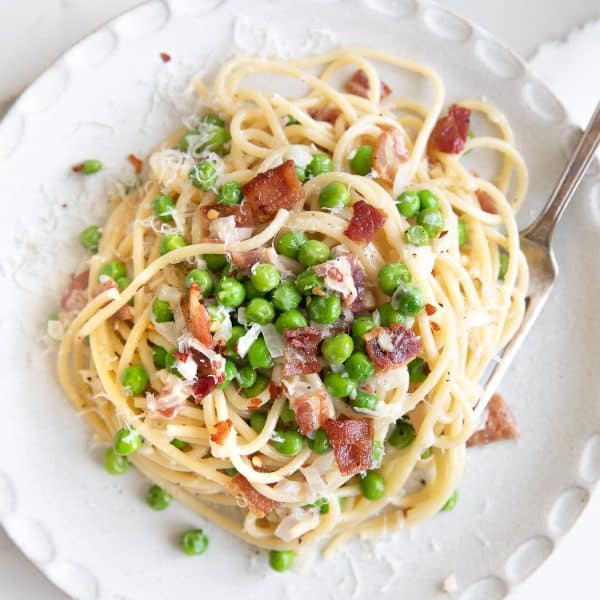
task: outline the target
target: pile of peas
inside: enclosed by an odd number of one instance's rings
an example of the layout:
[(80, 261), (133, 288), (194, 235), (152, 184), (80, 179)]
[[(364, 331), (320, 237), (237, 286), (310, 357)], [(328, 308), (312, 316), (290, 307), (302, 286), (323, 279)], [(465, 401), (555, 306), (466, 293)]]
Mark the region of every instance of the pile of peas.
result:
[[(438, 237), (444, 228), (444, 219), (439, 207), (439, 200), (435, 194), (429, 190), (425, 189), (418, 191), (405, 191), (398, 196), (396, 203), (397, 210), (406, 218), (414, 221), (405, 232), (405, 238), (408, 243), (417, 246), (425, 246), (430, 240)], [(466, 237), (466, 228), (463, 223), (462, 229)]]

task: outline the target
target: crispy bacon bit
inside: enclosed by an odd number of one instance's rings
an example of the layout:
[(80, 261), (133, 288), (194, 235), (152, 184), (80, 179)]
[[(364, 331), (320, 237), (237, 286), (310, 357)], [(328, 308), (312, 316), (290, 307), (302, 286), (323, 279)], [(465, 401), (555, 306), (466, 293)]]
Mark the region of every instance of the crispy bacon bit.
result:
[(318, 345), (321, 340), (321, 330), (317, 327), (309, 326), (292, 329), (284, 329), (283, 333), (284, 343), (284, 360), (283, 373), (285, 376), (316, 373), (320, 371), (322, 366), (318, 359)]
[(173, 354), (176, 359), (183, 363), (186, 363), (189, 355), (187, 352), (182, 352), (174, 351)]
[(354, 264), (356, 261), (356, 256), (352, 254), (343, 254), (335, 258), (314, 266), (313, 269), (317, 275), (324, 278), (325, 287), (340, 294), (344, 302), (344, 306), (350, 306), (355, 302), (358, 297), (357, 289), (353, 277)]
[[(345, 90), (352, 94), (367, 98), (370, 89), (367, 74), (362, 69), (358, 69), (346, 82), (344, 86)], [(380, 80), (380, 100), (382, 100), (392, 93), (392, 89), (382, 80)]]
[(341, 111), (339, 108), (329, 105), (309, 110), (309, 113), (312, 118), (318, 121), (322, 121), (327, 122), (334, 124), (337, 119), (340, 115)]
[(228, 485), (231, 492), (236, 497), (255, 515), (260, 518), (266, 517), (266, 515), (279, 507), (280, 503), (266, 497), (256, 490), (246, 478), (240, 474), (236, 474), (231, 480)]
[(408, 161), (408, 153), (401, 130), (395, 129), (380, 134), (376, 141), (372, 160), (374, 170), (378, 173), (380, 178), (391, 184), (393, 183), (400, 163)]
[(318, 390), (313, 396), (302, 396), (294, 398), (291, 403), (291, 407), (294, 411), (301, 434), (306, 435), (324, 425), (332, 415), (330, 399), (323, 390)]
[(165, 52), (161, 52), (160, 55), (161, 60), (165, 63), (169, 62), (171, 59), (171, 55)]
[(133, 154), (129, 154), (127, 158), (130, 163), (134, 166), (135, 171), (137, 174), (141, 173), (142, 169), (143, 163), (142, 159), (138, 158), (137, 156)]
[(282, 386), (272, 379), (269, 384), (269, 394), (270, 400), (275, 400), (281, 397), (283, 390)]
[(81, 310), (87, 303), (87, 295), (86, 291), (88, 286), (89, 275), (89, 271), (85, 271), (73, 276), (69, 284), (62, 294), (60, 305), (61, 311), (73, 312)]
[(202, 234), (208, 237), (210, 223), (217, 218), (227, 217), (233, 215), (235, 218), (235, 224), (239, 227), (250, 227), (254, 226), (254, 221), (247, 204), (243, 201), (238, 205), (224, 205), (220, 204), (209, 206), (203, 206), (199, 208), (200, 214), (200, 221), (202, 228)]
[(427, 315), (430, 316), (436, 313), (437, 312), (437, 308), (433, 305), (428, 303), (425, 306), (425, 310)]
[[(98, 287), (93, 295), (96, 296), (110, 289), (114, 289), (120, 291), (118, 286), (114, 279), (110, 278), (106, 278)], [(126, 304), (117, 311), (113, 316), (118, 320), (122, 320), (124, 321), (133, 319), (133, 312), (130, 305)]]
[(205, 396), (210, 393), (221, 383), (225, 380), (225, 376), (224, 372), (218, 373), (208, 357), (203, 354), (193, 347), (189, 347), (189, 352), (191, 357), (197, 365), (197, 370), (196, 377), (192, 385), (192, 390), (194, 397), (195, 404), (200, 404)]
[(256, 397), (251, 399), (250, 398), (248, 405), (248, 410), (252, 410), (250, 411), (257, 410), (262, 405), (262, 401), (260, 398)]
[(468, 133), (470, 121), (471, 110), (454, 104), (450, 106), (446, 116), (440, 118), (434, 128), (431, 134), (428, 145), (428, 155), (436, 151), (447, 153), (459, 153), (463, 151)]
[(210, 347), (212, 343), (212, 337), (210, 331), (211, 321), (207, 311), (202, 302), (202, 294), (198, 285), (194, 283), (189, 287), (187, 298), (185, 302), (185, 310), (187, 317), (187, 326), (192, 335), (205, 346)]
[(490, 195), (485, 191), (481, 189), (476, 189), (475, 193), (480, 205), (481, 209), (487, 213), (496, 214), (498, 212), (494, 201)]
[(216, 431), (210, 435), (210, 440), (216, 443), (216, 444), (223, 445), (225, 442), (233, 425), (231, 419), (226, 419), (228, 420), (216, 422), (214, 427)]
[(422, 347), (421, 342), (412, 329), (408, 329), (399, 324), (393, 324), (387, 327), (376, 327), (363, 336), (367, 353), (379, 371), (385, 371), (393, 365), (401, 365), (406, 363), (414, 358), (422, 352)]
[(488, 406), (488, 416), (484, 428), (474, 433), (467, 442), (468, 447), (487, 444), (492, 442), (509, 439), (516, 439), (519, 435), (517, 425), (514, 417), (508, 406), (499, 394), (494, 394), (490, 400)]
[(289, 160), (279, 166), (259, 174), (243, 186), (243, 194), (255, 219), (260, 223), (266, 223), (274, 218), (280, 208), (290, 209), (298, 203), (304, 202), (304, 195), (302, 185), (298, 178), (293, 161)]
[(333, 449), (334, 454), (340, 473), (345, 476), (366, 471), (371, 466), (372, 460), (373, 428), (373, 421), (369, 419), (351, 419), (339, 420), (329, 419), (323, 426), (327, 434), (328, 439)]
[(355, 254), (350, 254), (348, 255), (351, 265), (351, 270), (352, 276), (357, 293), (357, 297), (351, 305), (350, 310), (354, 313), (360, 313), (367, 309), (371, 309), (375, 307), (375, 299), (372, 293), (367, 289), (366, 284), (367, 279), (365, 270)]
[(440, 239), (444, 237), (448, 234), (448, 230), (444, 230), (439, 234), (438, 238), (439, 237)]
[(344, 233), (349, 238), (357, 242), (367, 243), (371, 241), (376, 232), (383, 226), (387, 218), (383, 213), (363, 200), (359, 200), (352, 206), (353, 210), (353, 216), (347, 228)]
[(240, 269), (240, 272), (246, 276), (250, 277), (252, 267), (262, 261), (258, 250), (253, 250), (248, 252), (233, 252), (229, 255), (231, 263)]

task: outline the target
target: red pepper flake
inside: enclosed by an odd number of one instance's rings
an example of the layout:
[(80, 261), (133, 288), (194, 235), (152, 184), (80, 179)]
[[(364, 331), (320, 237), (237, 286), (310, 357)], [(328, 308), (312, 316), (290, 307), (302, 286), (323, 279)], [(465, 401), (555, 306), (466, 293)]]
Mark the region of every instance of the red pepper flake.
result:
[(160, 55), (161, 60), (165, 63), (168, 63), (170, 60), (171, 62), (171, 55), (165, 52), (161, 52)]
[(435, 322), (431, 321), (430, 323), (431, 327), (434, 331), (439, 331), (440, 329), (440, 325)]
[(433, 305), (428, 303), (428, 304), (425, 305), (425, 308), (426, 314), (430, 316), (434, 314), (437, 310), (437, 308)]
[(262, 402), (261, 398), (256, 397), (251, 399), (250, 400), (248, 404), (248, 410), (253, 411), (254, 411), (261, 407), (262, 403)]
[(134, 166), (135, 171), (137, 174), (141, 173), (143, 164), (143, 161), (135, 155), (133, 154), (129, 154), (127, 158), (130, 163)]
[(85, 166), (83, 162), (72, 166), (71, 168), (73, 172), (78, 173), (83, 171), (84, 167)]
[(283, 389), (282, 386), (277, 383), (273, 380), (271, 380), (269, 384), (269, 390), (270, 400), (274, 400), (280, 398), (282, 394)]
[(232, 425), (232, 421), (229, 419), (215, 423), (215, 428), (216, 432), (211, 434), (210, 436), (210, 440), (220, 445), (223, 445), (231, 429)]
[(445, 230), (441, 232), (438, 237), (441, 238), (442, 238), (448, 234), (448, 230)]
[(178, 352), (176, 351), (173, 353), (176, 359), (184, 363), (187, 361), (188, 357), (188, 353), (186, 352)]

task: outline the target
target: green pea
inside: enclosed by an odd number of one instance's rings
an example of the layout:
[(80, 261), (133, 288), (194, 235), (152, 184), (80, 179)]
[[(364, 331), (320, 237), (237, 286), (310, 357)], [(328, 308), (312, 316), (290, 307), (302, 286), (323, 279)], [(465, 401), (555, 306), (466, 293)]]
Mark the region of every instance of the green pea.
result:
[(311, 441), (310, 437), (308, 440), (308, 444), (311, 450), (317, 454), (321, 455), (326, 454), (331, 451), (331, 447), (329, 443), (326, 431), (322, 428), (318, 428), (314, 433), (314, 437)]
[(172, 500), (172, 496), (166, 491), (156, 485), (152, 485), (149, 489), (146, 498), (146, 502), (153, 510), (160, 511), (164, 510), (170, 506)]
[(399, 285), (402, 283), (409, 283), (412, 278), (409, 270), (403, 263), (390, 263), (383, 266), (378, 273), (378, 285), (383, 293), (391, 296)]
[(201, 529), (193, 529), (182, 534), (179, 541), (182, 551), (188, 555), (200, 555), (207, 551), (209, 540), (208, 538)]
[(421, 383), (426, 379), (429, 372), (429, 368), (426, 362), (422, 358), (418, 357), (411, 361), (408, 365), (408, 370), (410, 383)]
[(303, 231), (288, 231), (280, 236), (276, 244), (276, 249), (279, 254), (291, 258), (296, 259), (300, 248), (308, 239), (306, 235)]
[(328, 364), (335, 365), (341, 365), (349, 358), (354, 348), (354, 343), (351, 336), (345, 333), (341, 333), (332, 337), (325, 339), (321, 345), (321, 354)]
[(253, 368), (271, 368), (273, 365), (273, 360), (269, 351), (263, 338), (261, 337), (253, 342), (248, 351), (248, 361)]
[(384, 495), (385, 489), (385, 482), (382, 476), (377, 471), (368, 471), (360, 480), (360, 488), (364, 497), (370, 500), (378, 500)]
[(429, 190), (425, 189), (418, 192), (419, 202), (419, 210), (422, 211), (428, 209), (439, 209), (439, 201), (436, 195)]
[(256, 383), (257, 379), (257, 373), (250, 365), (246, 365), (239, 368), (237, 376), (238, 382), (242, 389), (246, 389), (252, 387)]
[(307, 180), (307, 176), (306, 167), (304, 167), (298, 164), (294, 164), (294, 168), (297, 176), (300, 182), (303, 183)]
[(330, 156), (323, 154), (315, 154), (312, 159), (310, 163), (306, 166), (306, 172), (308, 177), (314, 177), (321, 174), (333, 171), (333, 162)]
[(225, 124), (224, 120), (215, 113), (207, 113), (201, 117), (201, 122), (206, 123), (212, 124), (218, 126), (223, 127)]
[(226, 343), (227, 352), (225, 353), (229, 356), (236, 358), (239, 356), (236, 351), (237, 342), (246, 332), (245, 328), (239, 325), (233, 325), (231, 335)]
[(442, 213), (436, 208), (428, 208), (421, 210), (417, 217), (417, 224), (424, 228), (430, 238), (435, 238), (439, 236), (444, 226), (444, 219)]
[(353, 157), (350, 161), (350, 166), (353, 173), (363, 176), (368, 175), (372, 170), (372, 166), (373, 146), (369, 145), (361, 145), (356, 151)]
[(385, 327), (393, 324), (397, 324), (406, 325), (406, 318), (404, 314), (399, 310), (394, 309), (391, 303), (389, 302), (380, 306), (378, 309), (380, 316), (381, 325)]
[(184, 441), (177, 438), (173, 438), (170, 443), (172, 445), (180, 450), (182, 450), (186, 449), (189, 445), (188, 443)]
[(333, 396), (341, 398), (345, 398), (356, 392), (357, 384), (347, 373), (340, 373), (329, 371), (324, 378), (324, 384), (327, 392)]
[(454, 509), (458, 501), (458, 492), (459, 491), (455, 490), (454, 491), (443, 506), (442, 506), (441, 510), (446, 512), (451, 511)]
[(262, 432), (266, 423), (267, 417), (266, 413), (258, 412), (253, 412), (250, 417), (250, 425), (253, 430), (258, 434)]
[(331, 254), (329, 246), (323, 242), (316, 240), (309, 240), (300, 247), (298, 254), (298, 259), (301, 264), (308, 267), (322, 263), (329, 259)]
[(198, 188), (204, 191), (208, 191), (216, 185), (217, 177), (217, 171), (213, 164), (208, 161), (200, 161), (191, 169), (187, 177), (194, 187)]
[(416, 431), (410, 422), (406, 420), (398, 420), (387, 441), (394, 447), (398, 449), (402, 449), (412, 444), (416, 437)]
[(410, 225), (405, 232), (405, 240), (410, 244), (417, 246), (423, 246), (428, 244), (429, 240), (429, 236), (426, 230), (420, 225)]
[(286, 117), (287, 120), (286, 121), (285, 126), (295, 125), (300, 123), (293, 115), (289, 114)]
[(294, 411), (287, 402), (282, 409), (279, 419), (285, 425), (289, 426), (296, 423), (296, 416)]
[(270, 380), (267, 376), (258, 373), (255, 383), (247, 388), (243, 390), (244, 396), (247, 398), (253, 398), (258, 396), (266, 389), (269, 384)]
[(47, 315), (46, 322), (53, 321), (58, 321), (59, 319), (59, 314), (57, 310), (53, 311)]
[(172, 310), (168, 301), (160, 299), (155, 299), (152, 305), (152, 312), (154, 319), (157, 323), (171, 322), (174, 321), (174, 315)]
[(97, 226), (93, 225), (83, 230), (80, 235), (80, 241), (83, 247), (89, 250), (93, 251), (97, 250), (102, 236), (102, 229)]
[(303, 449), (304, 443), (304, 439), (300, 433), (294, 430), (276, 430), (273, 439), (273, 444), (276, 450), (282, 454), (293, 456), (298, 454)]
[(425, 460), (431, 457), (433, 453), (431, 446), (421, 453), (420, 458), (423, 460)]
[(458, 219), (458, 240), (459, 246), (463, 246), (468, 240), (468, 227), (465, 221)]
[(187, 245), (183, 237), (178, 233), (171, 233), (163, 236), (159, 243), (159, 252), (161, 256), (179, 248), (185, 247)]
[(228, 359), (226, 359), (224, 369), (224, 373), (225, 377), (224, 381), (220, 383), (217, 387), (220, 389), (224, 390), (231, 382), (237, 376), (238, 372), (236, 365)]
[(263, 297), (264, 295), (263, 293), (258, 291), (250, 279), (246, 279), (243, 283), (246, 294), (246, 300), (250, 300), (256, 298)]
[(284, 281), (271, 293), (271, 300), (276, 309), (281, 311), (285, 311), (297, 308), (302, 299), (302, 295), (293, 282), (289, 281)]
[(341, 182), (335, 181), (326, 185), (319, 194), (319, 205), (323, 208), (333, 209), (340, 207), (347, 206), (350, 200), (350, 194), (347, 187)]
[(206, 254), (202, 256), (202, 257), (206, 264), (208, 269), (214, 272), (220, 271), (222, 269), (228, 264), (227, 258), (225, 254)]
[(271, 550), (269, 557), (269, 564), (272, 569), (278, 572), (282, 572), (287, 570), (292, 567), (296, 555), (295, 551), (291, 550)]
[(354, 408), (366, 409), (374, 412), (377, 408), (378, 398), (376, 394), (370, 393), (359, 388), (356, 392), (355, 397), (351, 399), (350, 405)]
[(246, 317), (249, 322), (257, 323), (263, 325), (270, 323), (275, 319), (275, 310), (273, 304), (264, 298), (255, 298), (251, 300), (246, 309)]
[(506, 252), (501, 251), (499, 254), (499, 264), (498, 279), (504, 281), (508, 268), (508, 260), (509, 258)]
[(210, 137), (201, 150), (204, 151), (214, 152), (222, 156), (229, 152), (231, 139), (231, 135), (228, 129), (220, 126), (213, 126), (209, 128), (209, 133)]
[(368, 316), (360, 316), (355, 319), (352, 325), (352, 335), (356, 348), (364, 348), (365, 343), (364, 342), (363, 336), (370, 331), (375, 327), (375, 323), (372, 317)]
[(314, 289), (323, 289), (324, 285), (324, 279), (316, 274), (314, 270), (309, 268), (299, 274), (296, 280), (296, 286), (303, 295), (310, 296), (313, 292)]
[(240, 204), (243, 198), (242, 188), (240, 183), (233, 181), (225, 183), (219, 188), (218, 195), (218, 202), (222, 204), (231, 205), (235, 205)]
[(113, 448), (116, 453), (122, 456), (127, 456), (137, 451), (142, 446), (142, 438), (140, 434), (133, 429), (127, 427), (123, 427), (117, 433), (113, 441)]
[[(116, 283), (120, 291), (122, 291), (126, 289), (131, 283), (131, 279), (129, 277), (125, 276), (124, 277), (117, 278)], [(132, 304), (131, 300), (129, 304)]]
[(173, 199), (169, 196), (165, 194), (157, 195), (153, 200), (152, 207), (154, 215), (160, 218), (161, 220), (166, 222), (171, 220), (173, 216), (175, 205)]
[(96, 159), (88, 159), (77, 165), (76, 165), (71, 169), (75, 172), (87, 175), (93, 174), (99, 172), (103, 166), (102, 162)]
[(399, 287), (395, 293), (392, 302), (392, 306), (398, 310), (403, 314), (407, 316), (415, 316), (425, 307), (425, 299), (422, 290), (415, 284), (409, 283)]
[(203, 296), (208, 296), (214, 291), (214, 282), (211, 273), (205, 269), (194, 269), (188, 273), (185, 280), (185, 287), (188, 288), (194, 283), (198, 286)]
[(275, 326), (280, 335), (286, 329), (296, 329), (300, 327), (306, 327), (307, 323), (306, 319), (300, 311), (296, 309), (291, 309), (282, 313), (281, 313), (275, 322)]
[(373, 441), (372, 448), (372, 466), (376, 467), (380, 465), (383, 459), (384, 455), (384, 447), (381, 441)]
[(264, 293), (268, 292), (276, 288), (280, 282), (280, 272), (274, 265), (262, 263), (254, 266), (252, 269), (251, 282), (258, 291)]
[(98, 273), (98, 280), (102, 276), (109, 277), (116, 281), (118, 279), (127, 275), (127, 271), (124, 263), (118, 260), (112, 260), (103, 264)]
[(159, 369), (165, 368), (166, 364), (166, 358), (168, 351), (164, 348), (160, 346), (154, 346), (152, 350), (153, 356), (153, 361), (155, 366)]
[(414, 191), (405, 191), (398, 196), (396, 202), (396, 207), (400, 214), (401, 214), (406, 218), (413, 218), (419, 211), (420, 205), (420, 201), (418, 193)]
[(104, 459), (104, 467), (107, 472), (112, 475), (119, 475), (124, 473), (128, 471), (129, 467), (129, 462), (126, 457), (120, 455), (116, 453), (112, 447), (106, 451)]
[(223, 278), (217, 283), (215, 296), (219, 304), (227, 308), (236, 308), (244, 302), (245, 296), (245, 287), (239, 282), (232, 278)]
[(140, 365), (132, 365), (126, 368), (125, 368), (121, 376), (121, 382), (125, 391), (130, 395), (137, 396), (141, 395), (145, 390), (149, 382), (149, 377), (144, 367)]
[(342, 311), (342, 305), (339, 296), (335, 294), (331, 294), (326, 296), (316, 296), (312, 297), (311, 302), (308, 307), (308, 313), (310, 319), (319, 323), (328, 324), (334, 323), (336, 321), (340, 318)]
[(179, 145), (181, 151), (186, 152), (190, 152), (193, 156), (197, 156), (205, 151), (214, 152), (222, 155), (228, 152), (231, 139), (230, 133), (224, 126), (224, 122), (218, 117), (220, 123), (208, 121), (203, 121), (200, 130), (192, 130), (185, 133), (180, 140)]
[(368, 379), (373, 375), (375, 369), (373, 363), (366, 354), (360, 351), (356, 351), (345, 361), (345, 366), (351, 378), (358, 382), (366, 381)]
[(321, 498), (317, 500), (316, 500), (311, 507), (319, 508), (320, 515), (321, 514), (328, 514), (329, 512), (330, 506), (328, 500), (325, 498)]

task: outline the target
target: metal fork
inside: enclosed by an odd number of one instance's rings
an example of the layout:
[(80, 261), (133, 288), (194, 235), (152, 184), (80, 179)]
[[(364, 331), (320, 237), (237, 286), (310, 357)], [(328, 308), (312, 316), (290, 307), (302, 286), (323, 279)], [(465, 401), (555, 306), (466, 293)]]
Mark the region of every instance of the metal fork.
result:
[(558, 266), (551, 246), (554, 230), (593, 157), (600, 140), (600, 103), (599, 103), (573, 154), (564, 170), (547, 203), (532, 224), (520, 233), (520, 244), (529, 266), (530, 280), (524, 318), (520, 326), (501, 354), (501, 359), (490, 374), (481, 397), (475, 410), (476, 421), (480, 417), (517, 352), (540, 313), (552, 289), (558, 274)]

